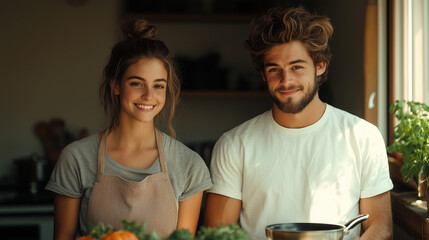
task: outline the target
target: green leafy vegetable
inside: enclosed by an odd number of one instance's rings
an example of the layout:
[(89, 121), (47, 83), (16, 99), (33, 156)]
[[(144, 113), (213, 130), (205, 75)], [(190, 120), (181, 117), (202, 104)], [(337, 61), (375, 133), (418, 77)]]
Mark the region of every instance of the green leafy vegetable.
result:
[(207, 228), (203, 227), (199, 230), (195, 239), (198, 240), (251, 240), (250, 236), (244, 231), (236, 224), (231, 224), (223, 227), (209, 228)]
[(192, 240), (193, 238), (191, 232), (187, 230), (183, 229), (178, 229), (180, 230), (176, 230), (166, 239), (169, 240)]
[[(127, 231), (135, 234), (139, 239), (144, 240), (251, 240), (247, 233), (240, 228), (237, 224), (231, 224), (224, 226), (212, 228), (208, 228), (202, 227), (197, 233), (195, 238), (193, 238), (191, 233), (187, 230), (183, 229), (176, 230), (170, 234), (171, 235), (164, 239), (159, 237), (156, 232), (148, 233), (146, 231), (146, 224), (139, 226), (134, 222), (130, 222), (123, 220), (122, 223), (123, 227), (121, 230)], [(99, 223), (97, 226), (90, 225), (90, 232), (89, 236), (93, 236), (95, 240), (99, 240), (105, 235), (112, 232), (117, 230), (112, 226)]]
[(96, 238), (94, 239), (96, 240), (100, 239), (105, 235), (116, 230), (113, 226), (109, 225), (105, 225), (102, 223), (100, 223), (95, 226), (91, 224), (89, 224), (89, 236)]

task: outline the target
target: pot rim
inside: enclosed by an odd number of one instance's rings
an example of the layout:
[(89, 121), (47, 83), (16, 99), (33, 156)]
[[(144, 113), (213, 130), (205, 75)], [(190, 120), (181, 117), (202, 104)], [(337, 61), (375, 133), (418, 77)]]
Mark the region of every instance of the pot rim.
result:
[[(323, 223), (309, 222), (291, 222), (287, 223), (283, 223), (271, 224), (266, 226), (265, 229), (271, 231), (291, 232), (327, 232), (344, 231), (345, 227), (344, 225), (338, 224)], [(282, 226), (280, 225), (291, 225), (289, 226), (296, 225), (303, 225), (311, 227), (311, 226), (315, 226), (320, 225), (318, 226), (332, 227), (332, 229), (318, 229), (298, 230), (289, 230), (277, 229), (274, 227), (278, 226)]]
[[(268, 225), (265, 227), (266, 231), (273, 232), (278, 231), (276, 232), (298, 233), (307, 232), (305, 233), (310, 233), (312, 232), (317, 233), (326, 232), (324, 233), (340, 231), (344, 233), (342, 234), (348, 235), (349, 231), (356, 226), (356, 225), (369, 218), (369, 214), (361, 214), (359, 215), (343, 225), (339, 224), (324, 223), (304, 222), (296, 222), (282, 223), (272, 224)], [(281, 225), (291, 225), (289, 226), (297, 225), (301, 225), (309, 227), (310, 229), (294, 230), (281, 229), (277, 229), (273, 228)], [(329, 228), (330, 227), (334, 228), (332, 229), (311, 229), (311, 228), (312, 226), (316, 227), (317, 225)]]

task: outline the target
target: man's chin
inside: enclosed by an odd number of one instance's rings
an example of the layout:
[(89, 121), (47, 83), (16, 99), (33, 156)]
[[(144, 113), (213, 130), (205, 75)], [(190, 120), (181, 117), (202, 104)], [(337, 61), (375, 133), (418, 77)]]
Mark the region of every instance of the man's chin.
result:
[(281, 112), (285, 113), (286, 114), (297, 114), (303, 111), (304, 109), (304, 108), (296, 106), (277, 106)]
[(284, 113), (292, 114), (296, 114), (302, 112), (302, 110), (306, 107), (301, 104), (302, 103), (286, 102), (281, 102), (277, 100), (274, 102), (277, 108)]

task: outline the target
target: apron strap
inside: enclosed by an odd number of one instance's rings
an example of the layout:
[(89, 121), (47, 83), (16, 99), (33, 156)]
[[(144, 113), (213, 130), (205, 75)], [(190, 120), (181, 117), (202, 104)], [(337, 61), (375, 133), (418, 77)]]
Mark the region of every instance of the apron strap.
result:
[(106, 146), (106, 141), (109, 130), (107, 129), (106, 129), (103, 134), (101, 138), (98, 151), (97, 164), (97, 181), (100, 181), (102, 176), (104, 173), (105, 162)]
[(155, 129), (156, 134), (155, 134), (158, 151), (160, 164), (161, 168), (161, 172), (165, 173), (168, 177), (168, 169), (167, 167), (165, 154), (163, 140), (163, 134), (157, 129)]
[[(97, 169), (97, 181), (100, 181), (103, 174), (104, 174), (105, 162), (106, 139), (109, 131), (106, 129), (101, 138), (98, 151), (97, 164), (98, 168)], [(157, 129), (155, 129), (155, 134), (156, 142), (158, 150), (161, 172), (165, 173), (168, 177), (168, 169), (167, 167), (165, 154), (163, 140), (163, 134)]]

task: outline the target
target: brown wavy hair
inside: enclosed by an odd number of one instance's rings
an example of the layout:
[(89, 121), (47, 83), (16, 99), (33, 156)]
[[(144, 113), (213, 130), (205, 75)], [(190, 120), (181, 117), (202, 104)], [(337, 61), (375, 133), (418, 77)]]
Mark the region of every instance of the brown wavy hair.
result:
[[(244, 47), (250, 54), (252, 59), (252, 63), (255, 69), (260, 72), (264, 72), (264, 55), (268, 50), (277, 45), (297, 40), (301, 41), (305, 46), (315, 65), (324, 62), (327, 68), (331, 59), (331, 54), (328, 42), (333, 33), (333, 27), (328, 17), (312, 14), (305, 10), (303, 6), (293, 8), (286, 8), (278, 7), (269, 9), (266, 14), (258, 18), (253, 19), (250, 26), (251, 30), (248, 38), (244, 43)], [(320, 83), (326, 80), (327, 69), (324, 74), (318, 77)]]
[(145, 19), (137, 18), (130, 18), (122, 23), (122, 29), (125, 39), (117, 43), (112, 49), (110, 58), (103, 72), (103, 80), (100, 85), (99, 90), (100, 99), (104, 107), (105, 112), (109, 120), (109, 129), (119, 126), (119, 121), (120, 103), (119, 96), (114, 94), (111, 84), (112, 81), (119, 86), (122, 78), (128, 67), (143, 58), (155, 58), (162, 61), (167, 72), (167, 87), (166, 102), (164, 107), (161, 111), (155, 118), (156, 123), (167, 124), (171, 135), (174, 139), (176, 136), (175, 131), (172, 125), (175, 109), (179, 99), (180, 89), (180, 82), (178, 77), (173, 55), (164, 42), (157, 38), (158, 32), (155, 26), (149, 24)]

